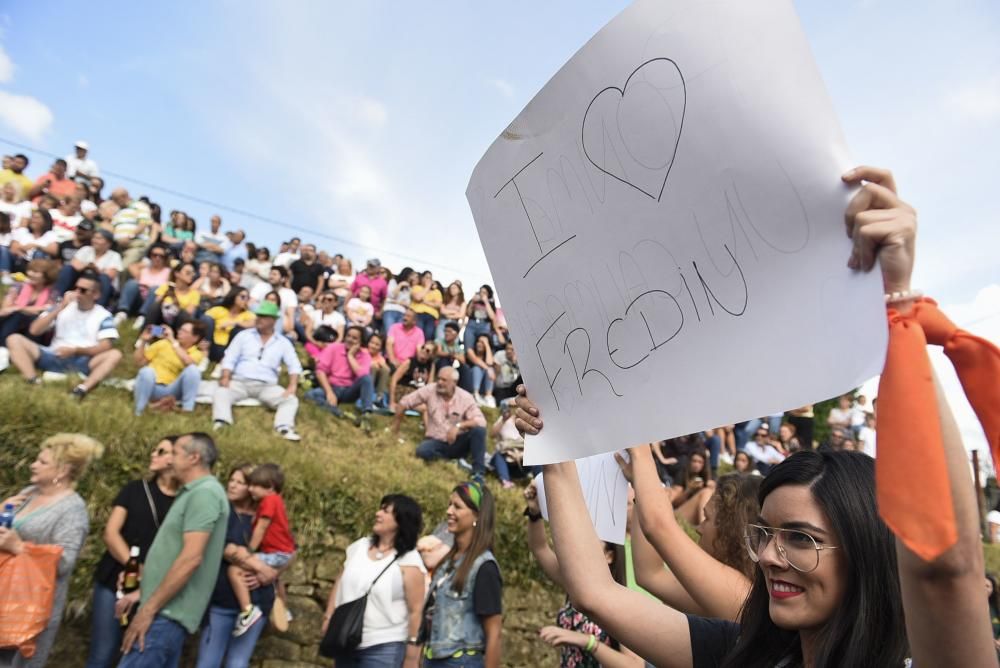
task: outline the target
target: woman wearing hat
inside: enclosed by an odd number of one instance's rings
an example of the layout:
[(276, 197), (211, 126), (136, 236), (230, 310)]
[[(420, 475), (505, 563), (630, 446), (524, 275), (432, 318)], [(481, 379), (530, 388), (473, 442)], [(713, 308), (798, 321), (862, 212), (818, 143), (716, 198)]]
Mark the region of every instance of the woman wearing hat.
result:
[(424, 609), (424, 620), (419, 639), (410, 639), (411, 643), (423, 643), (424, 668), (452, 666), (497, 668), (500, 664), (502, 619), (502, 582), (498, 565), (492, 552), (495, 506), (493, 497), (488, 488), (478, 482), (467, 482), (455, 487), (451, 495), (447, 512), (447, 528), (454, 538), (454, 545), (437, 570)]

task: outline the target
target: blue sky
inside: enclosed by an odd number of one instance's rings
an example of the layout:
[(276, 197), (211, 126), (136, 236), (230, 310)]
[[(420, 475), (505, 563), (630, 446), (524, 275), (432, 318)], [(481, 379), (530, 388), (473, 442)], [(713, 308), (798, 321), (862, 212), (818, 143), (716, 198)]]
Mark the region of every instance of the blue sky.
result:
[[(77, 138), (86, 138), (102, 168), (354, 242), (317, 239), (322, 247), (360, 259), (376, 254), (396, 269), (404, 263), (433, 268), (446, 280), (457, 273), (470, 282), (489, 280), (464, 192), (471, 170), (491, 142), (545, 82), (586, 40), (628, 3), (622, 2), (354, 2), (208, 2), (199, 4), (107, 2), (98, 7), (60, 0), (39, 5), (23, 1), (5, 4), (0, 15), (0, 137), (63, 155)], [(1000, 239), (1000, 205), (995, 195), (1000, 158), (1000, 6), (994, 0), (918, 1), (847, 0), (837, 3), (795, 2), (856, 160), (894, 168), (903, 196), (920, 209), (921, 228), (917, 284), (947, 303), (971, 303), (982, 287), (1000, 282), (1000, 264), (995, 257)], [(246, 228), (252, 238), (272, 246), (296, 233), (223, 211), (225, 226)], [(182, 207), (204, 224), (214, 208), (127, 183), (133, 194), (148, 194), (168, 209)], [(37, 175), (50, 159), (31, 152), (30, 174)]]

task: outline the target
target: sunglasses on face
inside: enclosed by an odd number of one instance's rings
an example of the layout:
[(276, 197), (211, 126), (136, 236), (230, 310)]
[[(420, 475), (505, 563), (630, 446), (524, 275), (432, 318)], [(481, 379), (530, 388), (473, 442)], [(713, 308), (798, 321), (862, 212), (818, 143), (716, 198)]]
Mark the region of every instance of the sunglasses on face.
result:
[(85, 294), (89, 292), (91, 292), (91, 288), (84, 287), (80, 286), (77, 286), (73, 289), (77, 292), (81, 294)]
[(172, 454), (172, 450), (165, 448), (158, 448), (152, 452), (153, 455), (159, 457), (167, 455)]
[(166, 257), (166, 254), (162, 253), (153, 253), (149, 256), (152, 258), (161, 258), (161, 259)]

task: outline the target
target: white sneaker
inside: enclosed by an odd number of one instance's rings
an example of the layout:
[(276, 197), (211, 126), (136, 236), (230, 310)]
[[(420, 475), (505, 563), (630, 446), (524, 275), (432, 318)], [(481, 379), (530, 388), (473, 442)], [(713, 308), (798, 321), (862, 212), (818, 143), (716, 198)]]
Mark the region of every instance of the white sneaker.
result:
[(247, 632), (253, 625), (262, 619), (263, 614), (260, 608), (255, 605), (243, 613), (239, 614), (234, 628), (232, 632), (232, 636), (237, 637), (241, 636)]
[(301, 441), (301, 436), (295, 432), (294, 428), (287, 426), (282, 426), (275, 429), (284, 440), (295, 441)]
[[(206, 355), (198, 364), (198, 369), (203, 375), (208, 368), (210, 362), (209, 358)], [(212, 379), (217, 379), (221, 377), (221, 364), (216, 366), (216, 370), (219, 370), (219, 376), (212, 375)]]
[[(216, 365), (210, 375), (210, 379), (217, 380), (221, 379), (223, 369), (222, 369), (221, 363)], [(203, 368), (201, 372), (204, 372)]]
[(0, 347), (0, 372), (6, 370), (9, 366), (9, 350), (5, 347)]
[(495, 398), (491, 395), (484, 397), (484, 402), (486, 407), (492, 408), (496, 408), (496, 403)]
[(115, 314), (113, 321), (116, 328), (120, 326), (127, 318), (127, 314), (124, 312), (119, 312)]
[(474, 393), (473, 397), (475, 402), (477, 406), (482, 407), (484, 404), (483, 398), (481, 397), (479, 393)]
[(135, 320), (132, 327), (136, 331), (143, 329), (145, 324), (145, 320), (144, 316), (140, 315)]
[(15, 284), (14, 279), (10, 275), (5, 273), (0, 279), (0, 284), (7, 286), (11, 286)]

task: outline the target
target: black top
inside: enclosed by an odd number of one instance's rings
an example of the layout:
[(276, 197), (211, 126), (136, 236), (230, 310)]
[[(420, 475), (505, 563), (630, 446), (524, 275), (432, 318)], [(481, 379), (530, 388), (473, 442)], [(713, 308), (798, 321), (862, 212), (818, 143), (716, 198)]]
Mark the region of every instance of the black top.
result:
[(300, 259), (295, 261), (289, 266), (289, 270), (292, 276), (291, 287), (296, 293), (304, 286), (310, 286), (315, 290), (320, 277), (324, 275), (325, 269), (317, 260), (308, 265)]
[[(120, 506), (126, 510), (127, 516), (120, 532), (129, 547), (138, 546), (140, 550), (139, 561), (143, 562), (156, 534), (158, 524), (162, 523), (175, 498), (163, 493), (155, 481), (149, 481), (148, 486), (157, 514), (155, 521), (144, 487), (144, 480), (136, 480), (128, 483), (123, 487), (114, 501), (112, 506)], [(95, 572), (95, 581), (111, 589), (117, 589), (117, 578), (123, 567), (107, 550), (97, 565)]]
[(734, 622), (688, 615), (689, 630), (692, 653), (692, 662), (693, 668), (717, 668), (736, 645), (739, 636), (740, 626)]
[(474, 609), (476, 614), (482, 617), (502, 614), (502, 580), (497, 563), (493, 561), (488, 561), (481, 566), (476, 577), (473, 595), (474, 599)]
[[(227, 528), (225, 543), (246, 547), (252, 534), (254, 514), (239, 514), (231, 507)], [(219, 607), (238, 610), (240, 606), (232, 589), (228, 576), (229, 563), (223, 560), (209, 605)], [(251, 601), (260, 608), (265, 615), (269, 614), (274, 602), (274, 586), (267, 585), (251, 591)]]
[(78, 246), (77, 247), (75, 239), (69, 239), (71, 240), (64, 241), (59, 244), (59, 256), (63, 263), (69, 263), (72, 259), (78, 250), (86, 246), (86, 244)]

